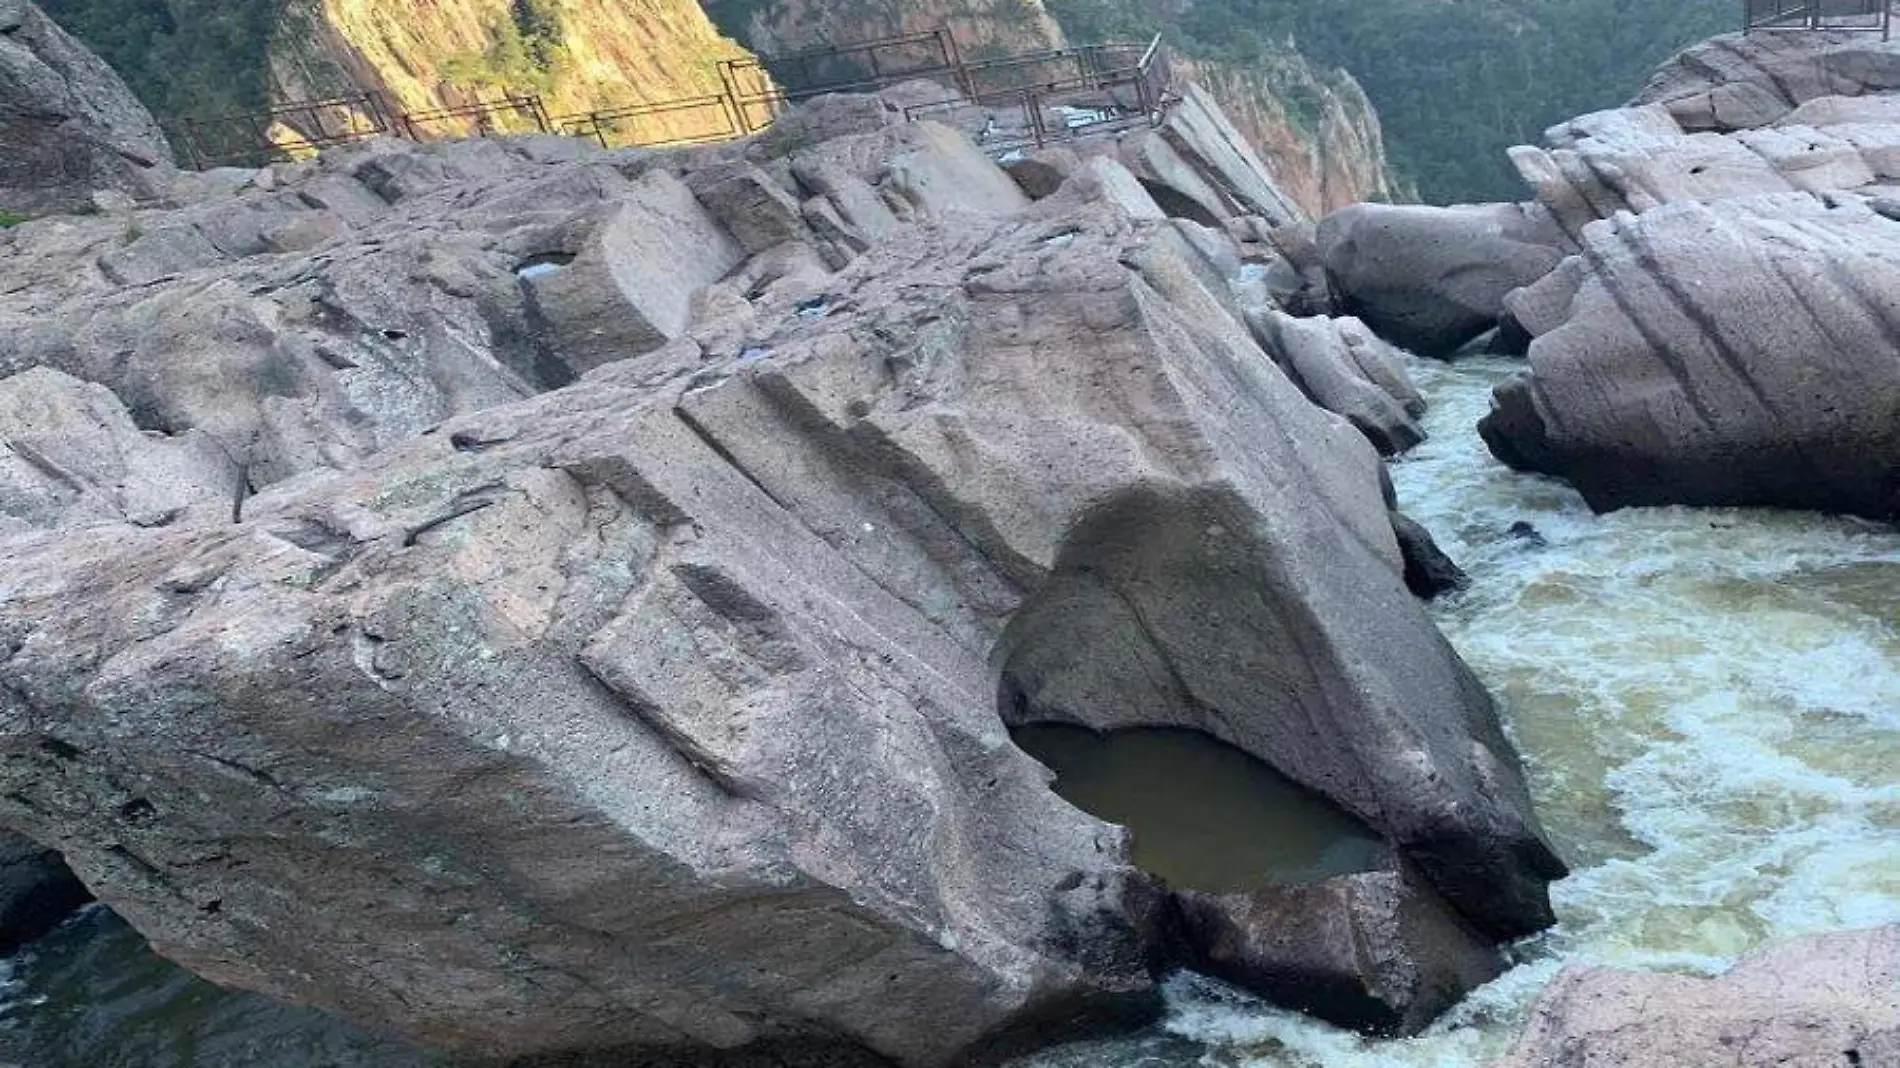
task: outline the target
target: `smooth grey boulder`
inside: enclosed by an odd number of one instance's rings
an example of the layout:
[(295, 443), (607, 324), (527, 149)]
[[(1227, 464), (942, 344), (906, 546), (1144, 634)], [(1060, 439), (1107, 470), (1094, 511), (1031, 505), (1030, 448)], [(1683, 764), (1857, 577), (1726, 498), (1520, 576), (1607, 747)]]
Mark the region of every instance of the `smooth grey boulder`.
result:
[[(1891, 517), (1899, 504), (1894, 472), (1900, 469), (1900, 379), (1890, 294), (1899, 288), (1900, 224), (1853, 202), (1830, 205), (1803, 193), (1699, 203), (1675, 203), (1586, 227), (1582, 261), (1533, 288), (1530, 302), (1553, 308), (1567, 295), (1566, 314), (1530, 318), (1542, 331), (1531, 345), (1527, 378), (1501, 386), (1480, 429), (1495, 455), (1514, 466), (1567, 477), (1598, 510), (1651, 504), (1762, 505)], [(1535, 294), (1546, 285), (1556, 290), (1551, 301)]]
[[(1067, 806), (1007, 733), (1028, 717), (1195, 727), (1240, 747), (1359, 817), (1418, 873), (1418, 890), (1495, 941), (1551, 922), (1545, 883), (1559, 874), (1488, 696), (1407, 593), (1376, 452), (1348, 422), (1312, 404), (1248, 333), (1236, 296), (1234, 228), (1171, 220), (1126, 166), (1097, 156), (1039, 203), (956, 132), (833, 99), (838, 136), (661, 152), (552, 151), (538, 141), (352, 146), (309, 161), (176, 183), (165, 206), (45, 221), (0, 234), (0, 383), (48, 381), (99, 409), (129, 454), (214, 451), (232, 475), (151, 524), (82, 494), (0, 531), (0, 818), (49, 842), (162, 952), (220, 982), (324, 1008), (434, 1045), (532, 1057), (865, 1059), (934, 1067), (1154, 1011), (1156, 969), (1169, 964), (1164, 887), (1130, 862), (1126, 832)], [(84, 404), (62, 446), (91, 456)], [(1372, 382), (1396, 366), (1344, 354)]]
[(1343, 209), (1320, 221), (1316, 238), (1318, 255), (1339, 310), (1359, 318), (1386, 340), (1420, 355), (1445, 357), (1497, 325), (1506, 294), (1547, 274), (1563, 259), (1558, 236), (1518, 205), (1448, 208), (1362, 204)]
[(155, 120), (112, 70), (27, 0), (0, 0), (0, 147), (0, 210), (31, 215), (92, 210), (94, 193), (111, 189), (143, 200), (154, 196), (173, 166), (170, 148)]
[(89, 893), (62, 861), (58, 853), (16, 834), (0, 829), (0, 954), (10, 953), (21, 944), (49, 931), (91, 899)]
[(1316, 404), (1349, 420), (1384, 456), (1402, 453), (1425, 439), (1425, 433), (1415, 420), (1425, 412), (1425, 402), (1407, 376), (1397, 351), (1374, 336), (1357, 319), (1298, 318), (1269, 308), (1248, 309), (1246, 319), (1261, 345)]
[(1647, 1068), (1664, 1063), (1678, 1068), (1727, 1068), (1734, 1065), (1773, 1065), (1791, 1068), (1883, 1067), (1900, 1063), (1900, 926), (1827, 934), (1774, 945), (1745, 958), (1725, 974), (1711, 978), (1572, 966), (1543, 993), (1515, 1049), (1491, 1068), (1546, 1068), (1575, 1065), (1597, 1068)]
[(1242, 894), (1176, 893), (1189, 966), (1339, 1025), (1382, 1036), (1416, 1034), (1469, 991), (1500, 975), (1504, 960), (1496, 946), (1448, 908), (1401, 864), (1385, 870), (1338, 876), (1313, 883), (1267, 887)]

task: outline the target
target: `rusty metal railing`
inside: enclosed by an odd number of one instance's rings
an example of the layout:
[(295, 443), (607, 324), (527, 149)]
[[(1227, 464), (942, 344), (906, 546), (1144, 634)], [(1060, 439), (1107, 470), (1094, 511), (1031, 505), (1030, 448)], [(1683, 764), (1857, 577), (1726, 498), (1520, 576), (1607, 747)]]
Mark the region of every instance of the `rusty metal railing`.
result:
[(1879, 32), (1884, 39), (1891, 39), (1892, 14), (1889, 0), (1744, 0), (1744, 32), (1786, 30)]
[(777, 56), (730, 59), (720, 63), (720, 93), (551, 117), (540, 96), (522, 93), (422, 111), (395, 112), (378, 93), (279, 104), (266, 112), (182, 119), (166, 127), (193, 166), (255, 165), (385, 134), (423, 141), (442, 136), (551, 132), (594, 139), (606, 147), (694, 144), (733, 140), (765, 129), (786, 107), (826, 93), (874, 93), (909, 80), (938, 81), (956, 97), (907, 109), (906, 118), (939, 117), (955, 120), (959, 110), (1016, 110), (1022, 117), (1005, 140), (1033, 145), (1158, 119), (1173, 81), (1159, 35), (1146, 45), (1110, 44), (1048, 50), (966, 63), (950, 30), (941, 29)]
[[(1140, 126), (1161, 124), (1172, 101), (1172, 72), (1158, 35), (1147, 47), (1117, 45), (1065, 50), (993, 61), (985, 71), (971, 70), (972, 82), (986, 76), (1001, 77), (1008, 87), (974, 92), (906, 107), (906, 120), (937, 119), (969, 130), (988, 153), (998, 154)], [(1073, 72), (1067, 76), (1024, 83), (1028, 71), (1041, 78), (1053, 63)]]
[(456, 134), (467, 128), (480, 136), (526, 132), (531, 125), (533, 132), (548, 133), (554, 126), (540, 97), (528, 94), (510, 94), (498, 100), (478, 100), (461, 105), (401, 114), (399, 121), (401, 132), (411, 140), (426, 140), (423, 134), (433, 128), (447, 126)]
[(284, 103), (262, 112), (218, 115), (172, 120), (162, 124), (169, 140), (195, 169), (241, 163), (256, 165), (387, 134), (392, 131), (392, 110), (379, 92)]
[[(629, 142), (651, 147), (713, 143), (736, 139), (745, 132), (737, 105), (728, 94), (720, 94), (682, 100), (631, 106), (567, 116), (554, 120), (557, 132), (571, 136), (591, 137), (606, 148)], [(658, 135), (641, 131), (657, 122), (673, 128)]]

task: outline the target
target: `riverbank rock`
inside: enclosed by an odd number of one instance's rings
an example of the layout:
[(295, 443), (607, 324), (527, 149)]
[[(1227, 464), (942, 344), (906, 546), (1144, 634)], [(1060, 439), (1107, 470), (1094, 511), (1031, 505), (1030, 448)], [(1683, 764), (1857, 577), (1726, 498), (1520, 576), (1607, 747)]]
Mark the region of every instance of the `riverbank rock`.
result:
[(1256, 308), (1247, 311), (1247, 320), (1261, 345), (1316, 404), (1347, 419), (1384, 455), (1400, 454), (1424, 440), (1425, 433), (1415, 420), (1425, 412), (1425, 402), (1404, 371), (1399, 352), (1376, 337), (1358, 319), (1298, 318), (1272, 309)]
[(1900, 224), (1856, 203), (1831, 206), (1808, 195), (1673, 204), (1593, 225), (1584, 232), (1590, 269), (1578, 282), (1564, 319), (1531, 344), (1529, 378), (1500, 387), (1481, 429), (1493, 452), (1507, 463), (1568, 478), (1599, 509), (1648, 504), (1767, 505), (1889, 517), (1900, 503), (1893, 473), (1900, 468), (1900, 367), (1886, 292), (1900, 283), (1891, 258), (1900, 250)]
[(1900, 180), (1900, 48), (1864, 34), (1778, 34), (1715, 39), (1670, 63), (1632, 107), (1583, 116), (1549, 130), (1545, 146), (1514, 149), (1513, 160), (1581, 251), (1548, 276), (1507, 296), (1507, 333), (1529, 349), (1528, 374), (1501, 385), (1481, 431), (1493, 452), (1510, 465), (1568, 478), (1597, 509), (1660, 504), (1776, 506), (1889, 518), (1900, 512), (1900, 336), (1894, 329), (1892, 258), (1900, 246), (1892, 184)]
[(170, 149), (158, 125), (115, 73), (27, 0), (0, 0), (0, 146), (0, 210), (31, 215), (93, 208), (94, 194), (107, 189), (145, 199), (157, 194), (173, 165)]
[[(1241, 264), (1224, 232), (1161, 217), (1101, 159), (1034, 204), (998, 166), (948, 127), (885, 124), (814, 143), (567, 154), (524, 143), (356, 146), (132, 218), (38, 220), (0, 239), (23, 284), (0, 295), (0, 369), (41, 393), (111, 391), (148, 447), (184, 453), (209, 438), (235, 478), (175, 479), (180, 510), (142, 526), (103, 506), (62, 511), (0, 540), (0, 820), (59, 848), (89, 887), (169, 956), (216, 981), (329, 1010), (433, 1045), (505, 1056), (813, 1049), (931, 1068), (1153, 1012), (1169, 889), (1130, 862), (1126, 833), (1064, 803), (1007, 729), (1034, 720), (1194, 727), (1242, 748), (1361, 819), (1418, 873), (1419, 894), (1495, 941), (1551, 923), (1545, 883), (1560, 875), (1488, 696), (1406, 591), (1375, 450), (1347, 422), (1309, 402), (1252, 338), (1229, 285)], [(133, 284), (126, 252), (159, 233), (168, 239)], [(295, 249), (269, 236), (319, 221), (331, 234)], [(656, 282), (654, 257), (708, 257)]]
[(1343, 313), (1357, 316), (1388, 341), (1421, 355), (1444, 357), (1497, 326), (1507, 293), (1545, 276), (1563, 259), (1561, 235), (1535, 210), (1512, 204), (1451, 208), (1363, 204), (1340, 210), (1320, 221), (1316, 237), (1318, 255), (1337, 306)]
[(1900, 1064), (1900, 926), (1824, 935), (1779, 945), (1747, 958), (1722, 977), (1704, 978), (1581, 967), (1569, 968), (1542, 996), (1516, 1049), (1492, 1068), (1647, 1068), (1664, 1063), (1679, 1068), (1727, 1068), (1734, 1065), (1778, 1065), (1819, 1068)]

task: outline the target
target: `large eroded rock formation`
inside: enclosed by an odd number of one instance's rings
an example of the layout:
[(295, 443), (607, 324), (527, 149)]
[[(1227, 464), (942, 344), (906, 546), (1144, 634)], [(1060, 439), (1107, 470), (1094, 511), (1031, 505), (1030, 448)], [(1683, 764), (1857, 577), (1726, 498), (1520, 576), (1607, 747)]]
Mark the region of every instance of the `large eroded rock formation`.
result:
[[(185, 206), (123, 220), (46, 219), (0, 237), (16, 285), (0, 298), (0, 473), (0, 819), (49, 845), (164, 953), (217, 980), (325, 1008), (441, 1045), (510, 1055), (611, 1047), (700, 1050), (796, 1041), (869, 1051), (904, 1065), (937, 1065), (1145, 1006), (1155, 963), (1216, 950), (1238, 975), (1320, 976), (1336, 996), (1309, 1008), (1378, 1029), (1410, 1029), (1500, 964), (1491, 944), (1550, 923), (1545, 882), (1563, 871), (1541, 836), (1489, 698), (1407, 592), (1376, 452), (1360, 429), (1313, 403), (1356, 374), (1402, 412), (1410, 386), (1349, 324), (1318, 340), (1284, 372), (1248, 326), (1270, 322), (1229, 233), (1167, 216), (1134, 174), (1106, 157), (1083, 162), (1037, 201), (953, 129), (901, 122), (876, 98), (817, 103), (754, 142), (690, 152), (603, 153), (561, 140), (367, 146), (201, 188)], [(1167, 887), (1129, 863), (1125, 833), (1061, 802), (1006, 728), (1034, 721), (1193, 727), (1264, 760), (1375, 832), (1388, 856), (1339, 885), (1199, 902), (1185, 950)]]
[(1900, 246), (1900, 206), (1891, 197), (1900, 174), (1900, 98), (1893, 95), (1900, 47), (1865, 35), (1765, 34), (1711, 41), (1667, 67), (1635, 106), (1574, 119), (1549, 131), (1545, 148), (1518, 148), (1513, 157), (1541, 200), (1582, 249), (1552, 274), (1506, 298), (1510, 332), (1530, 340), (1528, 375), (1503, 386), (1482, 429), (1495, 454), (1516, 466), (1568, 477), (1600, 509), (1642, 504), (1771, 505), (1890, 517), (1900, 510), (1900, 338), (1893, 259)]

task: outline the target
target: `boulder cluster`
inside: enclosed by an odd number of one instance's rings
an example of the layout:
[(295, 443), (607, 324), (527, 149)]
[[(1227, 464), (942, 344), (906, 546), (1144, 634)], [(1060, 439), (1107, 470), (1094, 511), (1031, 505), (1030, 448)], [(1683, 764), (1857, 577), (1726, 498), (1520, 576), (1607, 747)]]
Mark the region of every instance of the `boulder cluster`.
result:
[[(879, 96), (822, 98), (748, 142), (683, 150), (607, 151), (561, 138), (366, 144), (260, 170), (177, 175), (141, 205), (33, 220), (0, 240), (0, 821), (48, 847), (167, 956), (218, 982), (312, 1005), (440, 1047), (493, 1054), (813, 1048), (919, 1067), (976, 1059), (1152, 1011), (1159, 970), (1189, 962), (1311, 1011), (1379, 1033), (1413, 1031), (1503, 965), (1496, 946), (1552, 922), (1545, 884), (1565, 870), (1543, 838), (1491, 700), (1406, 587), (1452, 580), (1421, 529), (1394, 514), (1380, 456), (1416, 443), (1422, 403), (1394, 349), (1353, 318), (1308, 317), (1282, 249), (1301, 223), (1211, 101), (1191, 91), (1160, 127), (995, 161), (956, 127), (912, 121)], [(1169, 885), (1131, 863), (1127, 832), (1063, 802), (1008, 729), (1036, 723), (1193, 728), (1268, 764), (1384, 843), (1369, 868), (1316, 883), (1213, 892)]]

